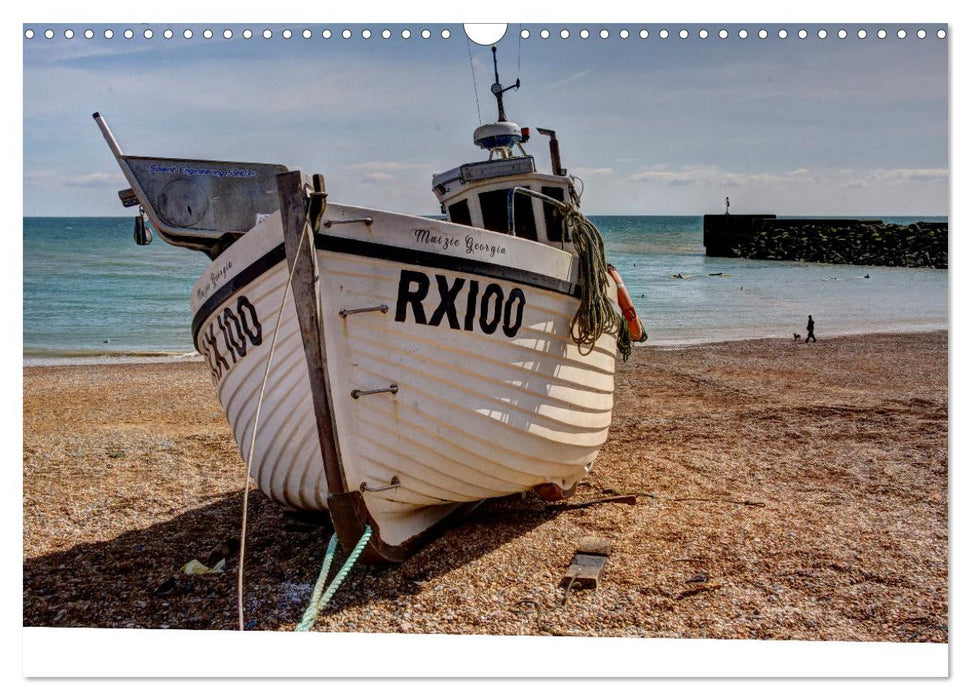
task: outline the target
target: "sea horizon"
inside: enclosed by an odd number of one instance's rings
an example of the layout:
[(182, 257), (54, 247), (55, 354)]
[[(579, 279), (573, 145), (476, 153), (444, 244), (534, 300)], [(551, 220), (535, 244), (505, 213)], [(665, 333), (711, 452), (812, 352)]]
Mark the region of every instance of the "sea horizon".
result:
[[(761, 338), (792, 338), (792, 333), (803, 333), (807, 314), (815, 316), (818, 337), (867, 333), (947, 330), (949, 320), (947, 270), (846, 265), (706, 257), (703, 242), (703, 215), (606, 215), (589, 215), (603, 235), (608, 259), (619, 268), (649, 335), (646, 345), (672, 347)], [(193, 284), (211, 263), (204, 254), (157, 242), (147, 248), (133, 244), (131, 216), (23, 216), (23, 365), (157, 362), (199, 358), (191, 339), (189, 298)], [(947, 216), (908, 216), (870, 215), (887, 223), (947, 220)]]
[[(759, 215), (763, 214), (774, 215), (778, 218), (819, 219), (881, 219), (885, 220), (904, 219), (939, 219), (947, 222), (950, 214), (815, 214), (811, 215), (799, 214), (780, 214), (776, 212), (752, 211), (753, 212), (730, 211), (730, 215)], [(701, 218), (712, 215), (724, 214), (723, 210), (699, 213), (668, 214), (618, 213), (584, 213), (591, 218), (614, 217), (660, 217)], [(131, 220), (134, 216), (117, 214), (103, 215), (33, 215), (23, 214), (22, 219), (108, 219)], [(444, 219), (443, 215), (436, 213), (414, 214), (423, 218)]]

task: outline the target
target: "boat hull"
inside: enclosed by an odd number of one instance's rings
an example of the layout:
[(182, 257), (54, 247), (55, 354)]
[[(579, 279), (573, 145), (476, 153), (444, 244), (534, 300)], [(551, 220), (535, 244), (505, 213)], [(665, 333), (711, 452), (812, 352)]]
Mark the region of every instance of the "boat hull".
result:
[[(483, 500), (550, 484), (554, 490), (568, 490), (585, 474), (606, 439), (613, 405), (615, 337), (603, 335), (589, 353), (581, 352), (570, 338), (571, 322), (579, 304), (575, 256), (569, 252), (488, 231), (434, 220), (331, 204), (312, 246), (318, 272), (319, 332), (315, 340), (301, 330), (292, 292), (280, 213), (267, 218), (213, 262), (193, 291), (195, 345), (208, 361), (216, 390), (253, 479), (270, 498), (299, 511), (329, 509), (342, 540), (350, 540), (368, 524), (374, 532), (373, 550), (386, 559), (401, 559), (442, 520)], [(312, 375), (326, 385), (326, 410), (334, 444), (321, 446), (321, 405), (314, 405)], [(308, 372), (307, 343), (318, 343), (323, 373)]]

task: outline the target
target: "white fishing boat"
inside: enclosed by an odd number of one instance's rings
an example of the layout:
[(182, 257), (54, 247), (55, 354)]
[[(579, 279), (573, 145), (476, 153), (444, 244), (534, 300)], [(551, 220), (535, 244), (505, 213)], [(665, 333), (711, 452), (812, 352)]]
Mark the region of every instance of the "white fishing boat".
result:
[(504, 89), (495, 70), (499, 121), (476, 128), (474, 140), (489, 156), (434, 176), (431, 184), (447, 220), (411, 216), (328, 201), (321, 175), (310, 179), (281, 165), (128, 156), (122, 152), (101, 114), (94, 115), (131, 188), (119, 193), (126, 206), (140, 206), (135, 240), (150, 242), (146, 221), (168, 243), (203, 251), (213, 260), (192, 291), (192, 331), (251, 476), (266, 495), (292, 510), (328, 511), (339, 539), (349, 549), (370, 527), (365, 559), (401, 561), (444, 523), (486, 499), (532, 490), (547, 498), (564, 498), (588, 471), (606, 439), (611, 420), (618, 341), (644, 338), (617, 273), (607, 267), (598, 231), (579, 214), (576, 181), (561, 166), (555, 133), (539, 128), (550, 140), (551, 173), (541, 173), (523, 147), (530, 132), (505, 119)]

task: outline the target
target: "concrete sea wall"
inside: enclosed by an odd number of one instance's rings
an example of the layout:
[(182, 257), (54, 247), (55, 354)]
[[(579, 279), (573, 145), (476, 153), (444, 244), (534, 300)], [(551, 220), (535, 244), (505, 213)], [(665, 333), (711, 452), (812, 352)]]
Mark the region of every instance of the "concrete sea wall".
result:
[(883, 266), (948, 268), (948, 223), (920, 222), (904, 226), (875, 220), (855, 219), (780, 219), (772, 215), (704, 215), (704, 242), (708, 256)]

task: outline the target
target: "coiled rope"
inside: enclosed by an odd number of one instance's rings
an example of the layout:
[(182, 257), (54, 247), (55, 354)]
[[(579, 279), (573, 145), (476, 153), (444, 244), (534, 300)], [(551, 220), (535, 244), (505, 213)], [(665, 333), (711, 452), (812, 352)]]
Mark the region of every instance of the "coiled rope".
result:
[(620, 321), (620, 325), (617, 336), (617, 345), (618, 351), (622, 356), (624, 362), (628, 361), (633, 347), (633, 339), (630, 333), (629, 325), (626, 319), (622, 317)]
[(571, 336), (583, 356), (592, 352), (598, 339), (603, 335), (616, 333), (618, 350), (625, 361), (629, 358), (632, 348), (632, 340), (627, 322), (614, 308), (607, 293), (610, 277), (606, 260), (603, 238), (596, 226), (574, 206), (562, 208), (565, 226), (571, 237), (579, 259), (579, 283), (581, 296), (580, 305), (571, 323)]
[(313, 591), (309, 605), (295, 631), (309, 631), (319, 615), (320, 610), (327, 606), (341, 584), (353, 567), (369, 540), (372, 532), (370, 525), (366, 525), (360, 539), (351, 552), (344, 564), (325, 591), (322, 589), (329, 573), (337, 543), (337, 534), (333, 534), (328, 545), (322, 567)]

